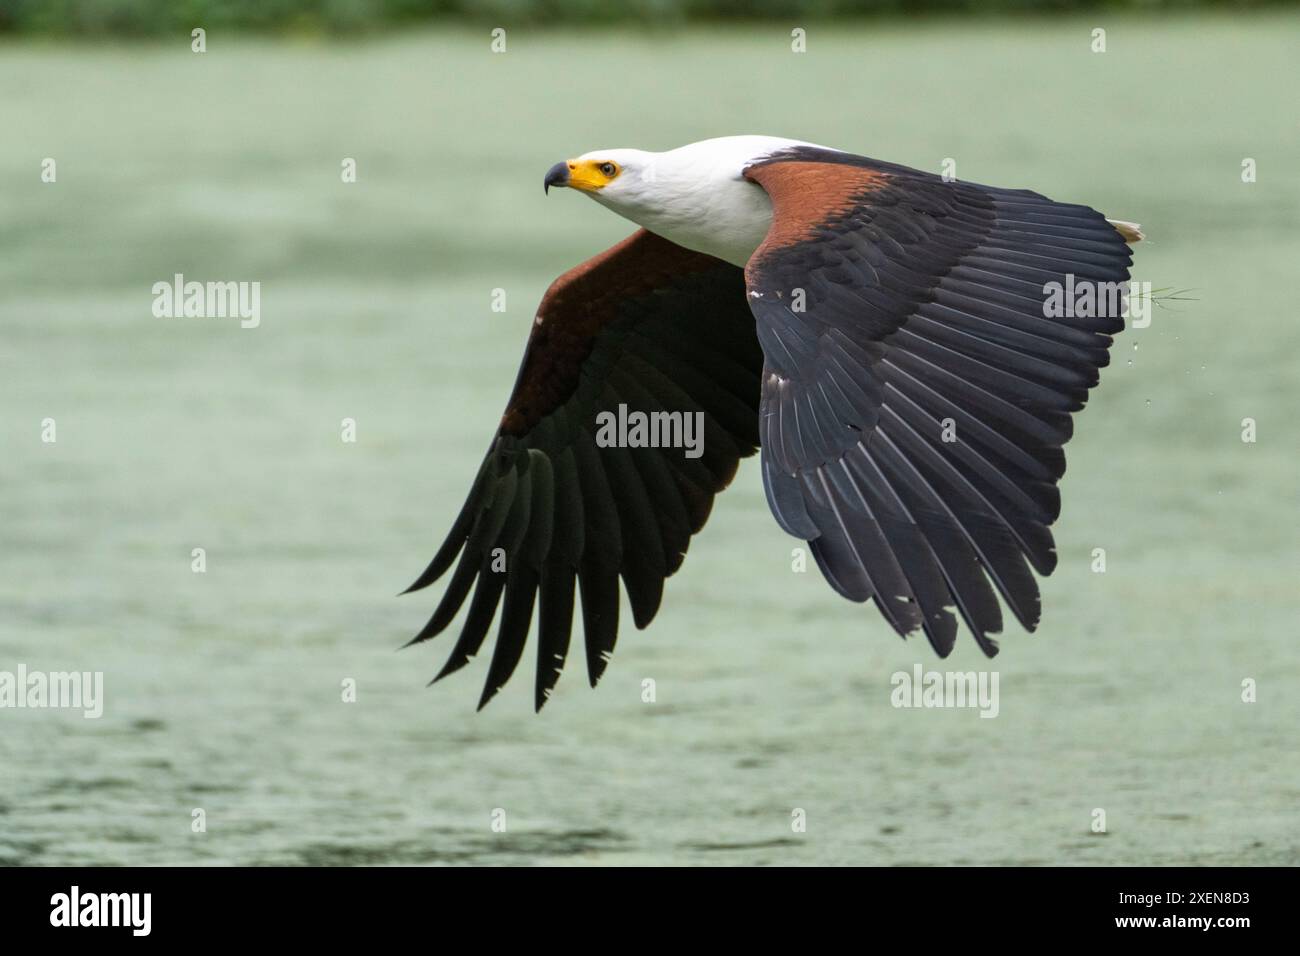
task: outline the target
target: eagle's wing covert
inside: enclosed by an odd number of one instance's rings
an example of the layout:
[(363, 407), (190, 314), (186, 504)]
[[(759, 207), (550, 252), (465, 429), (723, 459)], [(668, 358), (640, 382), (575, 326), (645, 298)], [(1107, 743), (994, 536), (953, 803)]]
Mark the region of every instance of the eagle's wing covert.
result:
[[(469, 597), (469, 609), (452, 654), (435, 680), (461, 668), (478, 652), (500, 608), (496, 643), (479, 706), (483, 706), (510, 677), (521, 657), (536, 605), (539, 618), (535, 702), (539, 709), (551, 692), (567, 654), (575, 604), (575, 581), (580, 590), (588, 675), (594, 687), (617, 639), (620, 576), (638, 629), (646, 626), (658, 611), (665, 579), (680, 567), (691, 536), (705, 524), (715, 494), (730, 484), (741, 458), (753, 453), (758, 443), (758, 380), (762, 359), (745, 299), (743, 270), (642, 230), (557, 279), (542, 299), (508, 406), (466, 501), (443, 546), (409, 590), (424, 588), (456, 566), (433, 617), (411, 643), (427, 640), (446, 629)], [(597, 415), (625, 404), (629, 411), (704, 413), (703, 455), (688, 459), (680, 448), (601, 447), (596, 443)]]
[(940, 656), (947, 656), (955, 642), (954, 606), (988, 656), (1003, 622), (993, 586), (1027, 630), (1034, 629), (1040, 614), (1039, 588), (1030, 569), (1048, 575), (1057, 561), (1049, 526), (1060, 512), (1056, 483), (1065, 470), (1062, 447), (1071, 435), (1071, 413), (1081, 408), (1107, 359), (1111, 336), (1123, 328), (1120, 310), (1102, 303), (1095, 315), (1049, 318), (1044, 307), (1049, 283), (1127, 283), (1132, 255), (1122, 236), (1098, 212), (1083, 206), (1058, 203), (1032, 192), (989, 188), (829, 150), (795, 148), (748, 167), (744, 175), (767, 191), (774, 205), (774, 224), (746, 267), (747, 289), (765, 359), (760, 416), (764, 484), (772, 511), (786, 532), (808, 540), (820, 568), (835, 590), (854, 601), (874, 600), (888, 622), (903, 636), (921, 627)]

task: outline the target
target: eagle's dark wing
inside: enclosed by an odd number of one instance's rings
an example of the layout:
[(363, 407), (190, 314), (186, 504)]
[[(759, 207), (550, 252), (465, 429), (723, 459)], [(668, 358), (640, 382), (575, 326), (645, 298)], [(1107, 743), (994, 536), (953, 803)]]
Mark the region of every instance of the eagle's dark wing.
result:
[[(412, 643), (429, 639), (447, 628), (473, 590), (465, 622), (440, 678), (464, 666), (479, 650), (500, 606), (500, 624), (480, 708), (506, 683), (520, 659), (537, 602), (539, 622), (535, 706), (540, 709), (553, 688), (567, 654), (574, 613), (575, 581), (580, 588), (588, 674), (593, 687), (603, 671), (617, 639), (620, 575), (638, 628), (644, 628), (658, 611), (665, 579), (680, 567), (691, 537), (707, 521), (714, 495), (729, 485), (741, 458), (754, 453), (758, 440), (759, 374), (762, 362), (739, 268), (640, 231), (557, 279), (540, 305), (512, 396), (467, 500), (444, 544), (410, 590), (423, 588), (456, 566), (437, 610)], [(689, 459), (681, 448), (598, 447), (597, 414), (616, 411), (622, 403), (631, 411), (704, 413), (703, 455)]]
[(774, 224), (745, 271), (764, 361), (760, 418), (764, 482), (770, 506), (785, 531), (807, 540), (825, 577), (838, 592), (857, 602), (871, 598), (900, 635), (922, 627), (939, 655), (946, 656), (955, 642), (954, 606), (990, 657), (1003, 621), (991, 583), (1023, 625), (1032, 631), (1040, 616), (1039, 590), (1031, 569), (1049, 575), (1057, 560), (1049, 527), (1060, 511), (1056, 483), (1065, 470), (1062, 447), (1071, 435), (1071, 413), (1081, 409), (1123, 321), (1116, 307), (1103, 305), (1097, 315), (1049, 319), (1045, 309), (1047, 283), (1127, 282), (1132, 255), (1120, 234), (1091, 208), (1054, 202), (1036, 193), (978, 186), (830, 150), (795, 148), (751, 166), (744, 175), (764, 188), (774, 203)]

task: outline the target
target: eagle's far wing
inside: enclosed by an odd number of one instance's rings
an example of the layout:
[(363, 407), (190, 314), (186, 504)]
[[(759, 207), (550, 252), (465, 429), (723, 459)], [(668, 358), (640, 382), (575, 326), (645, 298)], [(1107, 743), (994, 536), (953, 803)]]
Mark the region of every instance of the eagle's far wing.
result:
[[(409, 590), (424, 588), (456, 566), (433, 617), (411, 643), (427, 640), (446, 629), (474, 589), (459, 638), (437, 679), (463, 667), (479, 650), (500, 606), (500, 622), (480, 708), (502, 687), (520, 661), (536, 603), (539, 617), (535, 705), (539, 710), (557, 680), (569, 646), (577, 583), (580, 588), (588, 674), (593, 687), (603, 671), (617, 639), (620, 575), (638, 628), (646, 627), (658, 610), (665, 580), (680, 567), (691, 536), (705, 524), (715, 495), (731, 482), (741, 458), (754, 453), (758, 440), (758, 380), (762, 359), (745, 299), (743, 270), (641, 230), (557, 279), (542, 299), (508, 406), (466, 501), (443, 546)], [(687, 458), (682, 448), (602, 447), (596, 441), (598, 414), (617, 411), (621, 403), (631, 412), (704, 413), (702, 456)]]
[(765, 358), (760, 415), (764, 483), (771, 509), (786, 532), (809, 541), (819, 568), (836, 591), (857, 602), (873, 598), (886, 619), (903, 636), (921, 627), (941, 657), (953, 648), (957, 626), (954, 606), (989, 657), (998, 649), (988, 635), (1002, 630), (1001, 611), (989, 580), (1021, 623), (1033, 631), (1040, 614), (1039, 588), (1030, 568), (1047, 576), (1057, 561), (1049, 526), (1060, 512), (1056, 483), (1065, 470), (1062, 447), (1071, 435), (1071, 413), (1081, 409), (1123, 321), (1115, 304), (1103, 302), (1093, 315), (1048, 318), (1049, 283), (1060, 283), (1064, 292), (1100, 282), (1127, 283), (1131, 254), (1120, 233), (1092, 208), (1056, 203), (1036, 193), (983, 187), (830, 150), (795, 148), (765, 159), (744, 172), (768, 193), (774, 205), (774, 224), (746, 267), (747, 288)]

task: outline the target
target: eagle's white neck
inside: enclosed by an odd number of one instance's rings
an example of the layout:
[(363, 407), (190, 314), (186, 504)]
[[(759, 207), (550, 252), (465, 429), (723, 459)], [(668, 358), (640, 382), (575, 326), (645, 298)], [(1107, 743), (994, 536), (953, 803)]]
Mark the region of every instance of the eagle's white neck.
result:
[(743, 267), (767, 234), (772, 218), (771, 202), (761, 187), (742, 178), (743, 168), (779, 149), (808, 143), (768, 136), (736, 136), (702, 141), (660, 154), (632, 150), (607, 150), (590, 152), (584, 158), (612, 158), (623, 166), (624, 174), (604, 188), (588, 195), (618, 214), (675, 243)]

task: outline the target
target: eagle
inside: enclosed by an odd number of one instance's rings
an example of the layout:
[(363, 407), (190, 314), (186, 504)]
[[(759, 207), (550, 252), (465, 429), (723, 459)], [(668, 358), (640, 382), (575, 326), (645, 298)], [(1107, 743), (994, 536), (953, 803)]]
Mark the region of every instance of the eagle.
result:
[[(780, 528), (805, 542), (830, 588), (854, 602), (871, 602), (901, 637), (921, 629), (940, 658), (952, 652), (960, 618), (986, 656), (995, 656), (1003, 621), (999, 598), (1028, 632), (1041, 618), (1036, 575), (1049, 576), (1058, 561), (1050, 527), (1059, 514), (1064, 445), (1123, 323), (1123, 302), (1097, 294), (1094, 307), (1053, 311), (1047, 303), (1060, 288), (1126, 288), (1139, 226), (1030, 191), (979, 185), (810, 143), (768, 136), (732, 136), (658, 152), (600, 149), (550, 167), (543, 185), (579, 191), (641, 228), (553, 281), (536, 312), (514, 388), (469, 493), (441, 547), (407, 592), (424, 588), (451, 572), (439, 604), (409, 646), (439, 635), (469, 606), (450, 656), (432, 683), (462, 668), (479, 652), (495, 619), (499, 619), (480, 710), (515, 672), (537, 616), (535, 709), (550, 697), (568, 655), (575, 616), (581, 615), (588, 680), (594, 688), (615, 649), (620, 621), (620, 580), (636, 628), (647, 628), (659, 610), (665, 587), (743, 459), (759, 450), (766, 500)], [(612, 440), (607, 425), (612, 412), (699, 422), (701, 442), (693, 454), (667, 444)]]

